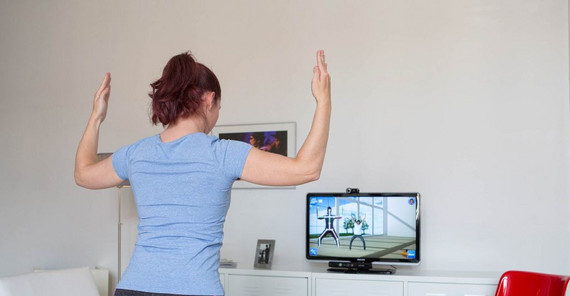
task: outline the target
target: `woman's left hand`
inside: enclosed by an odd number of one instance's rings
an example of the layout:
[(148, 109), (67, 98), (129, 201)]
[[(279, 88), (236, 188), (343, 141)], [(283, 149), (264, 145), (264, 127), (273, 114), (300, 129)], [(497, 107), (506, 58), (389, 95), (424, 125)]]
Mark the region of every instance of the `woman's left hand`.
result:
[(110, 86), (111, 78), (110, 73), (106, 73), (102, 83), (100, 87), (96, 93), (95, 92), (94, 98), (92, 116), (100, 123), (104, 121), (106, 117), (108, 106), (108, 101), (109, 101), (111, 85)]

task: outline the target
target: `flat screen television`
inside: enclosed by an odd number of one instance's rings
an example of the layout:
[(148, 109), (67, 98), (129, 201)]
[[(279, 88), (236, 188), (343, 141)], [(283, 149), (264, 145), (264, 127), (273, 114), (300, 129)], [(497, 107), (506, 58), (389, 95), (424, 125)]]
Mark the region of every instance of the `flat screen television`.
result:
[(416, 265), (420, 263), (421, 254), (420, 241), (420, 193), (361, 193), (356, 189), (349, 188), (345, 193), (308, 193), (306, 197), (306, 246), (305, 253), (307, 260), (329, 261), (329, 267), (337, 267), (328, 270), (335, 271), (369, 271), (373, 265)]

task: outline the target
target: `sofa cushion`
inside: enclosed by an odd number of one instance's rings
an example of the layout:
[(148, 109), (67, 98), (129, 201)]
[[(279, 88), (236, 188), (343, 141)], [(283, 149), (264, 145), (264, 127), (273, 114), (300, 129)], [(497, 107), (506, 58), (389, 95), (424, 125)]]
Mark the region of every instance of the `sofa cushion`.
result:
[(0, 278), (0, 296), (75, 296), (79, 295), (86, 296), (100, 296), (88, 266), (83, 268), (79, 268), (55, 270), (36, 272), (15, 276)]

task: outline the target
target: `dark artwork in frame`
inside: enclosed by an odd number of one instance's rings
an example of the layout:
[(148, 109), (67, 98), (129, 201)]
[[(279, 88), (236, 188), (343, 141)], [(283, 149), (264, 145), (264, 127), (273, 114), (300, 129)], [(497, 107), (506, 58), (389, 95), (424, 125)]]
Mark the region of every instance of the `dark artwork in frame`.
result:
[(284, 156), (288, 156), (287, 144), (288, 146), (287, 135), (288, 131), (284, 130), (280, 131), (255, 131), (247, 132), (225, 133), (220, 133), (219, 136), (220, 139), (226, 139), (240, 141), (245, 142), (250, 144), (254, 147), (268, 152), (279, 154)]

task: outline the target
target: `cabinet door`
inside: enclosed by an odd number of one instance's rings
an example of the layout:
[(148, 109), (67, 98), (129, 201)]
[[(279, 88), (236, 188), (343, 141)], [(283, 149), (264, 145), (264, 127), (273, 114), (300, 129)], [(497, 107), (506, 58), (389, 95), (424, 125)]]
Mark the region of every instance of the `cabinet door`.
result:
[(408, 296), (493, 296), (495, 293), (496, 285), (474, 284), (429, 283), (409, 282), (408, 287)]
[(403, 289), (404, 285), (403, 282), (395, 281), (373, 281), (369, 280), (335, 279), (315, 279), (315, 286), (316, 296), (345, 296), (349, 295), (362, 296), (379, 296), (383, 295), (390, 296), (403, 296)]
[(236, 275), (229, 275), (228, 287), (226, 287), (226, 292), (227, 296), (265, 296), (269, 295), (284, 296), (308, 296), (309, 291), (308, 286), (308, 278), (302, 277), (291, 277), (269, 276)]

